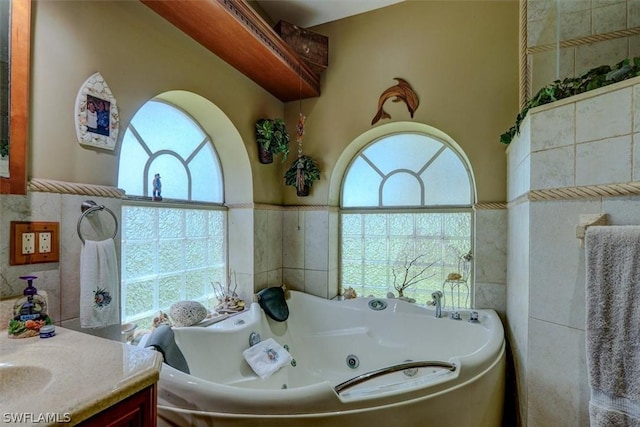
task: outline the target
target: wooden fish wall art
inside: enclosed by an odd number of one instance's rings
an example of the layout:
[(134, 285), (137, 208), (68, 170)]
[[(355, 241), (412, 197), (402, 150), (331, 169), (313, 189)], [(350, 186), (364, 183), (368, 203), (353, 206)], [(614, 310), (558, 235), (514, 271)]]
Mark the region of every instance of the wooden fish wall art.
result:
[(393, 98), (391, 102), (398, 102), (402, 101), (406, 104), (412, 119), (415, 111), (419, 105), (419, 100), (416, 94), (408, 82), (401, 78), (393, 78), (398, 81), (398, 84), (391, 87), (385, 90), (380, 97), (378, 103), (378, 109), (377, 113), (372, 120), (371, 125), (373, 125), (383, 118), (392, 118), (383, 108), (384, 104), (388, 99)]

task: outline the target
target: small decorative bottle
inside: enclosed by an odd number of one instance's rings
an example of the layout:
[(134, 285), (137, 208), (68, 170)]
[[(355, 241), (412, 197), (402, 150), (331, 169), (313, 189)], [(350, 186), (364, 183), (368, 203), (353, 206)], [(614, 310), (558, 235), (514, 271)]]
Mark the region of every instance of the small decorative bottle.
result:
[(42, 296), (37, 293), (37, 289), (33, 285), (33, 280), (37, 278), (36, 276), (21, 276), (20, 279), (27, 281), (27, 286), (23, 292), (23, 297), (19, 298), (14, 306), (13, 313), (13, 317), (9, 323), (8, 333), (11, 338), (23, 338), (27, 337), (38, 336), (40, 328), (45, 325), (51, 324), (51, 320), (47, 313), (47, 306), (46, 301)]

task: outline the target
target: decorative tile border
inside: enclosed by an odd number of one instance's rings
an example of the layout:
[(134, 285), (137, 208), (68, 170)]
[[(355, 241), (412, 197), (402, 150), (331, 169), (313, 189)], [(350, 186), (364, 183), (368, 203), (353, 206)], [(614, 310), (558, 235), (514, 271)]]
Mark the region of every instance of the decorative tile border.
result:
[(640, 34), (640, 27), (636, 27), (632, 28), (626, 29), (606, 33), (582, 37), (574, 39), (561, 41), (558, 43), (550, 43), (542, 45), (529, 47), (525, 50), (527, 55), (537, 53), (553, 50), (561, 48), (584, 45), (602, 41), (606, 41)]
[(549, 189), (532, 190), (514, 199), (507, 203), (507, 207), (512, 207), (520, 204), (524, 202), (535, 201), (566, 200), (592, 199), (640, 195), (640, 182), (628, 182), (630, 183), (608, 184), (588, 186), (579, 186)]
[(508, 205), (506, 202), (485, 202), (481, 203), (477, 203), (473, 205), (473, 209), (477, 211), (478, 210), (494, 210), (507, 209)]
[(640, 195), (640, 182), (631, 182), (619, 184), (607, 184), (588, 186), (565, 187), (563, 188), (549, 189), (533, 190), (528, 193), (528, 199), (532, 201), (549, 200), (559, 200), (582, 199), (623, 196)]
[(28, 182), (28, 191), (79, 195), (105, 197), (117, 198), (122, 199), (125, 194), (124, 190), (114, 187), (89, 184), (85, 184), (34, 178)]

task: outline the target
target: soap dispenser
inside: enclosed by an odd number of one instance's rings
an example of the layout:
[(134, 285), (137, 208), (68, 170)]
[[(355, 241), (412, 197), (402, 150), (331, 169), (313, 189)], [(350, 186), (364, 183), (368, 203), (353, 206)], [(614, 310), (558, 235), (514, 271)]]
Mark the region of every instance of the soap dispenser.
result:
[(45, 325), (51, 324), (51, 320), (47, 313), (47, 306), (46, 301), (33, 285), (33, 280), (37, 278), (36, 276), (21, 276), (20, 279), (27, 281), (27, 286), (23, 292), (23, 296), (16, 301), (13, 311), (13, 318), (10, 320), (8, 332), (10, 337), (15, 338), (21, 338), (34, 336), (38, 336), (40, 328)]

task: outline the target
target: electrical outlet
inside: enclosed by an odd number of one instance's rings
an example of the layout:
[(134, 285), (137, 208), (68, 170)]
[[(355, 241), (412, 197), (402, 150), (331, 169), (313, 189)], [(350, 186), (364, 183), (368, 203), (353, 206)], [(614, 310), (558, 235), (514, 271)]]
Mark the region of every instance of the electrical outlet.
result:
[(50, 253), (51, 251), (51, 232), (40, 232), (39, 234), (38, 232), (38, 237), (39, 253)]
[(29, 233), (22, 233), (22, 254), (31, 254), (35, 253), (35, 233), (31, 232), (27, 232)]
[(22, 221), (11, 221), (10, 247), (9, 260), (9, 265), (19, 265), (54, 262), (59, 262), (60, 258), (60, 248), (59, 239), (60, 231), (58, 222)]

